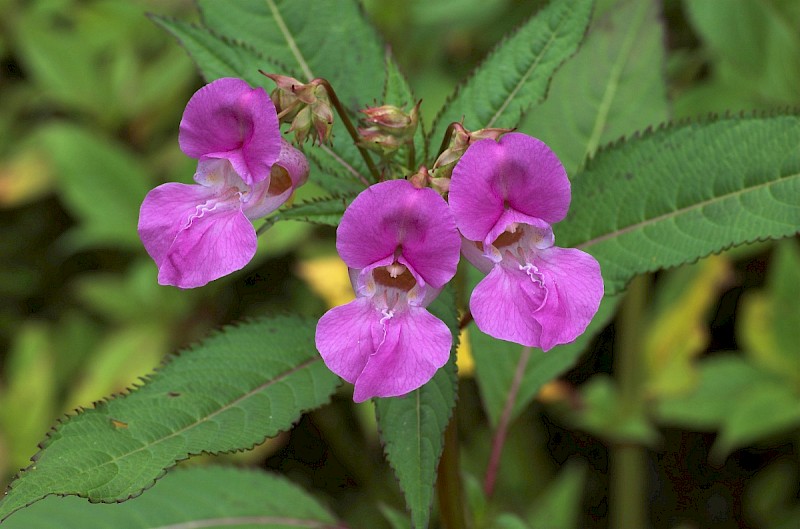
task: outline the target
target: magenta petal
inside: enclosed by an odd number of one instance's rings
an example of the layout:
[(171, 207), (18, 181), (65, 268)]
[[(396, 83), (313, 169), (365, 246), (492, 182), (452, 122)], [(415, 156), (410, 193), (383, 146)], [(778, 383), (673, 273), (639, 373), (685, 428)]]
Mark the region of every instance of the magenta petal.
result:
[(359, 402), (375, 397), (391, 397), (403, 395), (418, 388), (429, 381), (438, 369), (448, 361), (452, 344), (452, 336), (446, 325), (423, 308), (411, 307), (406, 311), (386, 320), (385, 338), (375, 352), (369, 358), (355, 384), (354, 401)]
[(427, 284), (440, 288), (455, 275), (459, 255), (460, 239), (451, 213), (443, 199), (432, 189), (418, 189), (406, 180), (392, 180), (373, 185), (358, 195), (345, 212), (337, 232), (337, 251), (350, 268), (363, 269), (374, 263), (393, 256), (398, 248), (403, 252), (401, 262), (406, 261), (422, 278)]
[(384, 317), (372, 304), (369, 298), (361, 297), (349, 303), (334, 308), (325, 313), (319, 321), (316, 330), (316, 345), (327, 367), (333, 372), (350, 383), (355, 383), (371, 355), (383, 340), (383, 327), (379, 321)]
[(272, 167), (270, 179), (258, 183), (253, 186), (250, 194), (243, 207), (243, 211), (249, 219), (256, 219), (264, 217), (277, 209), (286, 202), (297, 188), (306, 182), (309, 172), (309, 168), (307, 160), (303, 153), (294, 147), (285, 140), (281, 138), (281, 153), (279, 159)]
[(554, 247), (539, 251), (535, 264), (544, 281), (548, 294), (546, 304), (532, 316), (538, 321), (542, 328), (539, 347), (546, 351), (557, 345), (571, 342), (583, 333), (598, 309), (604, 294), (604, 286), (599, 264), (591, 255), (576, 249), (566, 249)]
[(562, 220), (566, 215), (570, 201), (570, 184), (565, 170), (555, 154), (541, 140), (519, 133), (508, 133), (498, 141), (489, 139), (478, 141), (469, 147), (454, 169), (449, 191), (449, 202), (461, 233), (470, 240), (484, 240), (506, 210), (512, 209), (526, 216), (540, 219), (551, 224)]
[(239, 209), (231, 209), (226, 211), (216, 212), (206, 212), (203, 216), (194, 218), (188, 227), (179, 231), (159, 267), (158, 282), (163, 285), (172, 285), (182, 288), (193, 288), (201, 286), (244, 267), (255, 255), (257, 244), (256, 233), (251, 223)]
[(188, 224), (191, 218), (198, 214), (199, 206), (217, 197), (215, 188), (198, 185), (190, 185), (178, 183), (166, 183), (155, 188), (147, 194), (140, 208), (138, 227), (138, 232), (145, 248), (148, 253), (160, 268), (179, 231)]
[(251, 88), (243, 79), (223, 78), (210, 83), (196, 92), (187, 104), (180, 124), (179, 143), (184, 153), (196, 159), (221, 158), (229, 160), (244, 182), (250, 185), (268, 179), (271, 167), (278, 157), (280, 150), (280, 133), (276, 110), (264, 88)]
[(474, 289), (470, 301), (470, 309), (477, 327), (483, 332), (496, 338), (534, 347), (539, 347), (542, 328), (539, 322), (534, 318), (534, 314), (541, 308), (547, 294), (543, 287), (532, 280), (524, 271), (496, 265), (491, 271)]

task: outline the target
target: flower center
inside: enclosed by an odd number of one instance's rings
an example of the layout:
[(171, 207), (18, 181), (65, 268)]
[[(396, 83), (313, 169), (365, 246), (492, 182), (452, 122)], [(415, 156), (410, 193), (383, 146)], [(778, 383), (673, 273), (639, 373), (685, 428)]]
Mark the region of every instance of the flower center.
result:
[(291, 177), (286, 169), (276, 164), (274, 164), (271, 169), (270, 180), (268, 191), (268, 195), (272, 196), (276, 196), (280, 195), (292, 187)]
[(417, 284), (415, 279), (408, 269), (403, 265), (396, 262), (388, 266), (377, 268), (373, 271), (373, 277), (376, 284), (389, 288), (397, 289), (406, 292), (410, 291)]

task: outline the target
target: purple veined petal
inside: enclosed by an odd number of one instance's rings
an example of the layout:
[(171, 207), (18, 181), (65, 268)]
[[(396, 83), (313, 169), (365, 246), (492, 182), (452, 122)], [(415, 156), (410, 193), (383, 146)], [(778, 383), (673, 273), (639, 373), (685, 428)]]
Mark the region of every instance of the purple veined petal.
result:
[(597, 311), (604, 294), (604, 286), (599, 264), (591, 255), (576, 249), (553, 247), (539, 252), (534, 263), (542, 277), (548, 292), (547, 300), (543, 307), (533, 315), (542, 327), (540, 347), (546, 351), (557, 345), (572, 342), (583, 333)]
[(449, 191), (449, 202), (461, 233), (470, 240), (484, 240), (506, 210), (514, 210), (524, 215), (553, 224), (565, 218), (570, 202), (570, 183), (565, 170), (553, 151), (540, 140), (520, 133), (508, 133), (498, 141), (487, 139), (476, 142), (470, 146), (454, 168)]
[(179, 141), (181, 148), (188, 156), (199, 159), (227, 159), (246, 184), (251, 185), (269, 178), (270, 170), (280, 153), (280, 133), (277, 115), (274, 105), (263, 88), (251, 88), (244, 80), (233, 78), (221, 78), (207, 85), (196, 92), (187, 104), (180, 125)]
[(385, 320), (385, 338), (375, 352), (371, 355), (355, 383), (354, 402), (361, 402), (374, 397), (393, 397), (407, 394), (428, 382), (438, 370), (448, 361), (452, 344), (452, 336), (446, 325), (422, 307), (411, 307), (405, 311)]
[(443, 199), (432, 189), (417, 189), (410, 182), (403, 180), (392, 180), (373, 185), (358, 195), (345, 212), (337, 232), (337, 251), (350, 268), (363, 269), (394, 254), (400, 248), (404, 260), (429, 284), (437, 288), (441, 287), (454, 276), (459, 256), (460, 239), (452, 215)]
[(179, 231), (160, 264), (158, 278), (159, 284), (176, 286), (182, 288), (195, 288), (243, 268), (255, 256), (257, 241), (255, 230), (250, 222), (239, 209), (230, 209), (222, 211), (210, 211), (199, 217), (194, 218), (188, 227)]
[(256, 219), (264, 217), (285, 203), (296, 189), (307, 181), (309, 170), (309, 166), (305, 155), (285, 140), (281, 138), (281, 153), (279, 159), (272, 167), (269, 179), (255, 184), (252, 188), (252, 192), (244, 201), (243, 211), (249, 219)]
[(191, 218), (198, 214), (200, 206), (217, 198), (217, 189), (200, 185), (191, 185), (179, 183), (165, 183), (148, 192), (141, 206), (138, 224), (138, 233), (148, 254), (152, 257), (157, 266), (161, 266), (179, 231), (188, 224)]
[(383, 316), (366, 297), (360, 297), (347, 304), (333, 308), (326, 312), (318, 322), (315, 337), (316, 346), (326, 365), (331, 371), (350, 383), (355, 383), (371, 355), (378, 347), (383, 340), (383, 327), (380, 322)]
[(504, 266), (498, 264), (491, 271), (474, 289), (470, 301), (470, 309), (477, 327), (483, 332), (493, 337), (527, 346), (538, 347), (543, 329), (534, 316), (546, 301), (547, 293), (541, 285), (534, 281), (525, 271)]

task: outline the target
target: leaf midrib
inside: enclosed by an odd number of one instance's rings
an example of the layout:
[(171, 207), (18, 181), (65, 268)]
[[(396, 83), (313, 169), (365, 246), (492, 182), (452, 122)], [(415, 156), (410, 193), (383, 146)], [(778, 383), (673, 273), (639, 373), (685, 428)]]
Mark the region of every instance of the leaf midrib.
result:
[(585, 151), (581, 159), (585, 162), (597, 149), (605, 126), (607, 122), (612, 103), (617, 91), (624, 66), (631, 54), (635, 38), (644, 22), (647, 9), (650, 4), (646, 1), (639, 0), (638, 9), (633, 22), (629, 27), (630, 31), (626, 35), (617, 58), (612, 67), (597, 112), (593, 128), (587, 142)]
[(307, 79), (307, 81), (311, 81), (315, 77), (287, 26), (274, 1), (275, 0), (266, 0), (266, 4), (270, 10), (277, 25), (282, 34), (285, 39), (290, 50), (294, 56)]
[(639, 229), (643, 229), (651, 225), (675, 218), (692, 211), (698, 209), (738, 196), (792, 180), (796, 178), (800, 178), (800, 173), (796, 173), (785, 176), (781, 176), (776, 179), (721, 195), (642, 221), (593, 238), (581, 243), (575, 245), (574, 247), (580, 249), (588, 248), (606, 241), (626, 234)]

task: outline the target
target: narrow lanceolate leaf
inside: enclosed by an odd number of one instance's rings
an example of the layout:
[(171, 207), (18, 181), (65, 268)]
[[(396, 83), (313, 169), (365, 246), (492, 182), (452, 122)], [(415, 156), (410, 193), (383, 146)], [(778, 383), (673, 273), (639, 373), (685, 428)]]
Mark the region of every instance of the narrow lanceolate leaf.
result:
[(121, 501), (139, 494), (178, 461), (202, 452), (215, 453), (247, 449), (289, 427), (307, 410), (320, 406), (328, 400), (339, 380), (325, 368), (314, 347), (314, 321), (283, 317), (254, 321), (227, 329), (173, 358), (139, 387), (126, 395), (107, 400), (62, 421), (46, 438), (32, 465), (19, 474), (0, 503), (0, 520), (21, 508), (52, 494), (81, 496), (97, 502)]
[(665, 66), (664, 33), (659, 14), (659, 3), (655, 0), (599, 0), (586, 39), (578, 52), (553, 77), (547, 100), (529, 111), (520, 125), (520, 130), (545, 141), (558, 155), (571, 176), (598, 147), (652, 124), (664, 122), (668, 117), (668, 110), (664, 74)]
[(705, 122), (670, 126), (632, 138), (603, 150), (574, 181), (572, 205), (567, 219), (555, 226), (558, 246), (578, 247), (594, 255), (600, 263), (607, 294), (618, 293), (634, 275), (687, 263), (734, 245), (762, 239), (786, 237), (797, 233), (800, 223), (800, 116), (792, 114), (767, 117), (728, 118)]
[(108, 528), (145, 529), (188, 529), (193, 528), (216, 529), (239, 527), (270, 529), (302, 528), (311, 529), (338, 529), (342, 527), (326, 509), (299, 487), (280, 477), (259, 471), (217, 467), (193, 467), (169, 472), (151, 491), (122, 504), (91, 504), (77, 498), (49, 498), (17, 513), (4, 522), (3, 529), (52, 529), (56, 519), (58, 529), (104, 529)]
[(406, 499), (406, 504), (412, 515), (412, 525), (417, 529), (423, 529), (428, 527), (438, 464), (443, 450), (443, 436), (456, 402), (457, 392), (457, 379), (455, 361), (455, 351), (457, 346), (458, 328), (452, 288), (447, 287), (429, 308), (432, 313), (444, 321), (453, 333), (454, 342), (450, 361), (424, 386), (401, 398), (375, 399), (377, 420), (387, 459), (394, 471)]
[(565, 0), (552, 2), (498, 47), (450, 97), (435, 120), (430, 137), (431, 147), (438, 146), (449, 124), (464, 119), (464, 125), (469, 131), (487, 127), (515, 127), (528, 107), (544, 99), (551, 78), (562, 63), (574, 54), (583, 38), (591, 16), (593, 0)]
[(345, 209), (352, 200), (353, 197), (338, 196), (315, 199), (295, 204), (285, 209), (281, 210), (266, 220), (263, 229), (283, 220), (294, 220), (332, 226), (338, 226)]

